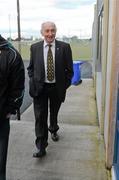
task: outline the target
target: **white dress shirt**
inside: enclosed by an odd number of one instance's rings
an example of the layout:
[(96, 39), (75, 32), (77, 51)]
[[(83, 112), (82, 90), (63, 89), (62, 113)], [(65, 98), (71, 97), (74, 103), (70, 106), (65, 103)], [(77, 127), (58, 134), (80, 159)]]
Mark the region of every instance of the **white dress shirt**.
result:
[(54, 70), (54, 77), (53, 81), (49, 81), (47, 78), (47, 55), (49, 47), (47, 42), (44, 40), (44, 45), (43, 49), (44, 53), (44, 58), (45, 72), (45, 82), (48, 83), (55, 83), (56, 82), (55, 73), (55, 42), (54, 40), (51, 44), (50, 42), (51, 46), (52, 44), (51, 49), (53, 56)]

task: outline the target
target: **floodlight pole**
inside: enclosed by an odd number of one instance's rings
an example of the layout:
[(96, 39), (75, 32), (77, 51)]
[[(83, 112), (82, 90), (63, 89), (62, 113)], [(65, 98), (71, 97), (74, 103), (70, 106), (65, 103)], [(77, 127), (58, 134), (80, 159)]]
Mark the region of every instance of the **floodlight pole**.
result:
[(11, 16), (10, 13), (8, 19), (9, 17), (9, 38), (11, 42)]
[(19, 0), (17, 0), (17, 18), (18, 32), (18, 41), (22, 40), (21, 39), (21, 35), (20, 24), (20, 9)]
[[(19, 52), (21, 55), (21, 42), (20, 44), (21, 39), (21, 35), (20, 22), (20, 9), (19, 0), (17, 0), (17, 18), (18, 32), (18, 42), (19, 40), (18, 45)], [(17, 119), (20, 120), (20, 109), (21, 108), (17, 109)]]

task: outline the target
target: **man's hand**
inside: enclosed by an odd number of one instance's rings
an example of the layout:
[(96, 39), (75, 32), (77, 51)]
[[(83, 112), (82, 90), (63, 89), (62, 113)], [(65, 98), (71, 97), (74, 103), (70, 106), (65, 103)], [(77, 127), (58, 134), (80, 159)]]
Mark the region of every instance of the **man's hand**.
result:
[(7, 119), (10, 119), (11, 115), (9, 112), (6, 116)]

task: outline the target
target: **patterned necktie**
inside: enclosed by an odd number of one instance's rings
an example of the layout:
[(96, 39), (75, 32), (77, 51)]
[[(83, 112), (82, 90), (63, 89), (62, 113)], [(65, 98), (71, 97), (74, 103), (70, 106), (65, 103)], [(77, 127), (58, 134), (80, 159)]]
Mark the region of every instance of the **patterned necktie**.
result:
[(52, 45), (49, 44), (48, 46), (49, 46), (47, 57), (47, 78), (50, 82), (51, 81), (54, 79), (54, 67), (53, 60), (53, 56), (51, 48)]

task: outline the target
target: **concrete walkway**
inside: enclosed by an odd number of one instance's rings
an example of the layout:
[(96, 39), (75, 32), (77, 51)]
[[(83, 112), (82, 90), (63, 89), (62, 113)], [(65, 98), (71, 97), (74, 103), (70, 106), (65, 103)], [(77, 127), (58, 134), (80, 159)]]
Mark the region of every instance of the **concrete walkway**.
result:
[(47, 154), (44, 158), (38, 159), (31, 158), (35, 149), (34, 142), (35, 138), (34, 133), (34, 120), (33, 107), (31, 106), (23, 113), (21, 121), (11, 121), (11, 131), (9, 147), (7, 169), (7, 180), (107, 180), (107, 172), (105, 168), (105, 159), (103, 139), (100, 134), (98, 125), (95, 100), (95, 95), (92, 80), (83, 80), (82, 84), (78, 86), (71, 86), (68, 91), (66, 101), (62, 105), (59, 115), (59, 121), (60, 129), (59, 131), (60, 139), (57, 143), (52, 141), (49, 134), (49, 145), (47, 149)]

